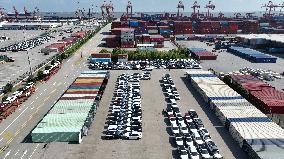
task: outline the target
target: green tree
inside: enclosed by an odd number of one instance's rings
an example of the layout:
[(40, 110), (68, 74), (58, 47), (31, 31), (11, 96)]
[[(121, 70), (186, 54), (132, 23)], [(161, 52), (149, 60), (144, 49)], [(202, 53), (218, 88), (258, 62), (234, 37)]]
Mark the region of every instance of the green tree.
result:
[(109, 51), (105, 49), (103, 49), (98, 53), (109, 53)]
[(3, 89), (4, 94), (8, 93), (12, 91), (13, 85), (9, 83), (7, 83), (5, 87), (4, 85), (4, 91)]
[(42, 80), (44, 77), (43, 71), (41, 70), (39, 70), (37, 74), (37, 78), (38, 80)]

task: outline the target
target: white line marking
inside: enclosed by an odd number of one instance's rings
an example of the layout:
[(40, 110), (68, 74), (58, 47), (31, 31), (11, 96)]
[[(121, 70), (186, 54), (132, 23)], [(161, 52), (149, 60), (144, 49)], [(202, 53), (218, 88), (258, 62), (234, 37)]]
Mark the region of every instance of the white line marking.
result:
[(25, 150), (23, 156), (22, 154), (21, 159), (24, 157), (27, 152), (27, 150)]
[(33, 110), (35, 108), (33, 107), (30, 109)]
[(7, 153), (6, 154), (4, 158), (5, 159), (6, 157), (10, 155), (11, 150)]
[(15, 156), (18, 154), (19, 150), (15, 153)]
[(37, 145), (32, 153), (29, 158), (30, 159), (31, 159), (31, 158), (35, 152), (39, 145), (38, 143)]
[(43, 93), (40, 93), (40, 97), (42, 94)]
[(56, 82), (54, 82), (53, 84), (55, 87)]
[(31, 103), (31, 106), (34, 102), (33, 100)]
[(69, 58), (67, 61), (67, 64), (70, 60)]
[(39, 89), (37, 88), (34, 90), (37, 91)]
[(66, 83), (67, 82), (64, 82), (64, 86)]
[(4, 139), (2, 138), (1, 138), (0, 142)]
[(38, 99), (38, 96), (35, 98)]
[(44, 89), (44, 93), (46, 90), (48, 89)]
[(26, 110), (30, 107), (27, 107), (24, 111), (19, 114), (19, 116), (14, 119), (8, 126), (8, 127), (5, 128), (0, 135), (1, 135), (15, 122)]

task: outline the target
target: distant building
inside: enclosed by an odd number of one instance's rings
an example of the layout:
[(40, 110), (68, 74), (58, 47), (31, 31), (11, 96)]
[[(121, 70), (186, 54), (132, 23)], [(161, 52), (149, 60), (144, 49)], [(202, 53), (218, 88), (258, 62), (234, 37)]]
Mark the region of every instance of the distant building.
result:
[(13, 23), (7, 22), (3, 22), (5, 23), (1, 23), (0, 28), (0, 29), (7, 30), (20, 30), (24, 29), (29, 30), (47, 30), (53, 28), (55, 28), (61, 26), (61, 24), (59, 23), (47, 23), (31, 22), (32, 23), (28, 22), (11, 22)]
[(90, 63), (103, 62), (109, 62), (113, 61), (111, 59), (111, 54), (109, 53), (93, 53), (92, 55), (91, 53), (90, 62)]
[(128, 62), (128, 54), (121, 54), (117, 55), (118, 59), (118, 62)]

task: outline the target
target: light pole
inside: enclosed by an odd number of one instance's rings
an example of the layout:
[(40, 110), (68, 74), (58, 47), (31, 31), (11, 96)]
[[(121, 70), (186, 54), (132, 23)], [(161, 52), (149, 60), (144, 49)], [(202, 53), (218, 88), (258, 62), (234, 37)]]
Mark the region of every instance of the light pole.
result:
[[(26, 52), (28, 60), (29, 68), (30, 72), (30, 76), (32, 76), (32, 72), (31, 63), (28, 50), (27, 48)], [(25, 26), (23, 29), (24, 39), (26, 45), (27, 41), (26, 43), (26, 37)]]

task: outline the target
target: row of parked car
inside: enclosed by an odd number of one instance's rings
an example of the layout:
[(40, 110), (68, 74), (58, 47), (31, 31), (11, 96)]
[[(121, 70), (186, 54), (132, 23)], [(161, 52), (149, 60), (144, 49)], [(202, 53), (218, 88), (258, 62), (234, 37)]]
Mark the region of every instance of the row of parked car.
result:
[[(169, 102), (166, 109), (164, 113), (166, 114), (171, 124), (171, 130), (175, 137), (175, 140), (179, 154), (181, 159), (198, 159), (203, 158), (205, 159), (210, 158), (214, 158), (218, 159), (222, 158), (216, 145), (212, 140), (209, 133), (207, 129), (205, 129), (202, 120), (198, 116), (195, 110), (190, 109), (183, 117), (178, 106), (176, 102), (176, 97), (171, 93), (177, 90), (176, 88), (171, 86), (174, 85), (170, 75), (166, 74), (162, 79), (163, 87), (167, 98)], [(170, 86), (168, 84), (170, 80)]]
[(26, 51), (30, 49), (33, 49), (35, 47), (43, 44), (50, 41), (54, 37), (47, 35), (43, 36), (41, 36), (31, 39), (18, 43), (10, 45), (6, 47), (2, 48), (0, 48), (0, 52), (13, 51), (11, 52)]
[(141, 70), (150, 71), (154, 69), (201, 69), (201, 67), (195, 60), (191, 59), (171, 59), (167, 60), (161, 59), (158, 59), (154, 60), (141, 60), (137, 61), (121, 62), (115, 62), (117, 63), (111, 62), (102, 62), (90, 63), (89, 68), (93, 69), (108, 70)]
[(272, 81), (274, 81), (276, 79), (280, 79), (282, 78), (280, 74), (280, 73), (275, 72), (270, 70), (258, 69), (248, 68), (246, 67), (239, 70), (239, 72), (243, 74), (246, 74), (255, 76), (261, 80)]
[(135, 73), (131, 75), (127, 74), (123, 74), (118, 77), (115, 90), (110, 109), (111, 109), (111, 113), (108, 118), (108, 126), (105, 137), (107, 139), (120, 139), (137, 140), (142, 138), (142, 111), (141, 104), (140, 83), (140, 79), (142, 79), (143, 75), (147, 74), (147, 76), (150, 76), (149, 72), (142, 75), (138, 73)]

